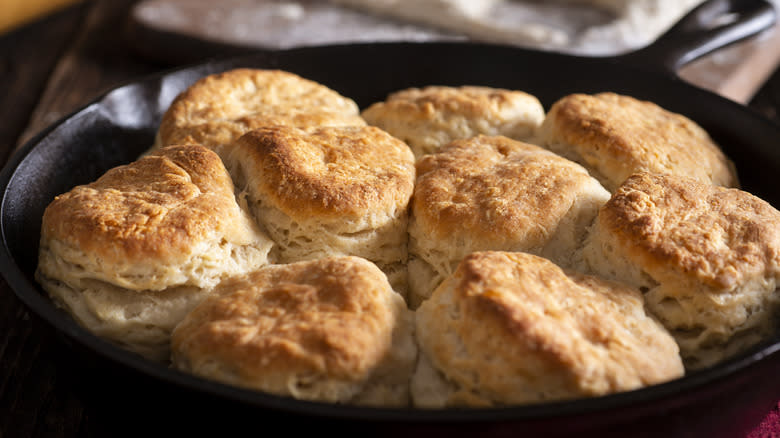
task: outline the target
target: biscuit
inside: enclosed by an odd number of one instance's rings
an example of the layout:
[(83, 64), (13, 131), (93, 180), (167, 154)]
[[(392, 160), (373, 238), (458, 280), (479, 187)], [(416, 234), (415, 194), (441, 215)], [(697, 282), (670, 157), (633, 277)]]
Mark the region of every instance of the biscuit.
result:
[(284, 71), (241, 68), (210, 75), (197, 81), (176, 97), (162, 117), (153, 148), (184, 143), (199, 143), (220, 153), (223, 146), (231, 143), (250, 130), (270, 125), (280, 124), (304, 128), (321, 126), (366, 125), (359, 114), (359, 108), (354, 101), (321, 84)]
[(713, 186), (687, 177), (645, 173), (638, 173), (626, 180), (600, 212), (583, 251), (586, 263), (594, 273), (628, 283), (644, 290), (648, 309), (675, 335), (687, 367), (699, 368), (713, 364), (751, 345), (771, 330), (779, 297), (777, 282), (780, 275), (780, 213), (766, 202), (744, 191)]
[(473, 251), (482, 250), (524, 251), (544, 256), (563, 266), (573, 268), (580, 264), (579, 253), (587, 230), (601, 206), (609, 197), (609, 193), (579, 165), (539, 147), (500, 136), (478, 136), (470, 139), (454, 141), (433, 154), (426, 155), (417, 161), (417, 179), (411, 207), (409, 226), (409, 269), (410, 305), (414, 308), (431, 293), (443, 278), (451, 274), (460, 260)]
[(414, 405), (423, 408), (504, 406), (594, 396), (630, 390), (675, 379), (685, 374), (675, 341), (660, 324), (645, 313), (641, 292), (627, 286), (576, 273), (564, 271), (546, 259), (525, 253), (486, 251), (472, 253), (461, 262), (455, 272), (416, 311), (416, 333), (419, 344), (419, 364), (412, 379), (411, 391)]
[(36, 278), (57, 303), (72, 315), (76, 321), (94, 333), (154, 360), (168, 360), (170, 332), (177, 322), (224, 277), (249, 271), (267, 263), (272, 243), (238, 205), (231, 180), (218, 156), (203, 146), (186, 146), (167, 147), (132, 163), (111, 169), (94, 182), (77, 187), (55, 198), (45, 210), (42, 221), (39, 260)]
[(407, 238), (406, 232), (408, 203), (413, 191), (415, 171), (413, 154), (404, 143), (376, 127), (326, 127), (305, 131), (294, 127), (276, 126), (252, 131), (241, 137), (233, 146), (225, 162), (250, 210), (277, 245), (279, 263), (286, 263), (335, 255), (353, 255), (365, 258), (375, 263), (386, 272), (399, 292), (404, 294), (406, 278)]
[(172, 365), (179, 370), (234, 385), (298, 399), (376, 406), (409, 406), (409, 382), (416, 358), (417, 348), (413, 338), (413, 315), (399, 295), (394, 293), (385, 276), (375, 265), (359, 257), (337, 256), (310, 261), (268, 266), (246, 275), (223, 282), (175, 328), (172, 338)]
[(467, 139), (480, 134), (489, 135), (501, 135), (525, 141), (531, 138), (544, 118), (544, 109), (537, 98), (522, 91), (476, 86), (449, 87), (445, 86), (430, 86), (423, 88), (410, 88), (390, 94), (385, 101), (372, 104), (361, 113), (366, 122), (383, 129), (407, 143), (417, 157), (434, 152), (440, 147), (456, 139)]
[(612, 193), (629, 175), (639, 171), (666, 173), (687, 176), (720, 186), (738, 187), (738, 179), (734, 165), (701, 127), (691, 120), (681, 115), (668, 111), (653, 103), (613, 93), (600, 93), (595, 95), (573, 94), (563, 97), (552, 105), (539, 131), (537, 143), (557, 153), (581, 164)]

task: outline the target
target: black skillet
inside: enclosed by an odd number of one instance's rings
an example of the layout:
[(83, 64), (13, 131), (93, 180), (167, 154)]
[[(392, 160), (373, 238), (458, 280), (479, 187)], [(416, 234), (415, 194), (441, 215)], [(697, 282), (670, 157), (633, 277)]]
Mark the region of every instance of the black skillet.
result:
[(780, 127), (736, 103), (682, 82), (673, 73), (677, 67), (710, 51), (768, 28), (776, 20), (773, 8), (763, 0), (732, 1), (716, 0), (699, 7), (648, 48), (616, 58), (587, 58), (476, 43), (391, 43), (331, 46), (267, 52), (209, 62), (161, 74), (119, 87), (41, 132), (10, 159), (0, 175), (3, 192), (0, 215), (3, 244), (0, 254), (0, 267), (7, 283), (36, 316), (50, 325), (63, 340), (64, 362), (95, 411), (117, 422), (112, 435), (131, 430), (145, 431), (204, 432), (210, 428), (224, 436), (240, 426), (252, 434), (268, 433), (276, 427), (288, 434), (319, 426), (321, 433), (353, 433), (370, 436), (424, 435), (429, 436), (679, 436), (702, 437), (739, 436), (763, 417), (780, 397), (780, 331), (748, 351), (718, 365), (661, 385), (602, 397), (518, 407), (465, 410), (376, 409), (305, 402), (239, 389), (189, 376), (145, 360), (91, 335), (58, 310), (34, 281), (41, 213), (55, 195), (93, 180), (113, 166), (132, 161), (152, 143), (159, 117), (178, 92), (205, 74), (241, 66), (285, 69), (330, 86), (364, 106), (385, 97), (389, 92), (411, 86), (476, 84), (524, 90), (538, 96), (546, 107), (566, 93), (612, 91), (650, 100), (693, 119), (706, 128), (737, 165), (743, 188), (780, 207), (780, 191), (775, 176), (780, 173)]

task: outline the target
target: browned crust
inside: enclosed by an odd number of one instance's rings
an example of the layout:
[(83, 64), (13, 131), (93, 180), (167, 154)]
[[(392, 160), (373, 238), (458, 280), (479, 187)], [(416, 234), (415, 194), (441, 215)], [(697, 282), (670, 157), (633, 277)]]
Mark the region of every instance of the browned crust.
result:
[(163, 116), (159, 128), (159, 146), (192, 142), (214, 147), (229, 143), (251, 129), (278, 124), (301, 127), (332, 125), (361, 125), (366, 124), (359, 115), (359, 109), (353, 101), (318, 83), (286, 71), (240, 68), (202, 77), (176, 97)]
[(556, 223), (569, 209), (578, 193), (578, 188), (589, 182), (590, 177), (582, 167), (539, 147), (500, 136), (479, 136), (471, 139), (454, 141), (433, 154), (422, 157), (417, 164), (417, 180), (413, 198), (412, 211), (415, 219), (431, 238), (450, 236), (454, 233), (466, 233), (474, 238), (489, 241), (516, 239), (520, 236), (552, 232)]
[(499, 113), (504, 108), (526, 101), (530, 104), (538, 104), (538, 100), (534, 96), (521, 91), (479, 86), (462, 86), (458, 87), (438, 86), (429, 86), (422, 88), (410, 88), (390, 94), (384, 102), (376, 102), (363, 112), (364, 117), (371, 119), (378, 117), (385, 111), (389, 111), (409, 117), (413, 116), (423, 119), (431, 119), (441, 112), (452, 114), (458, 114), (471, 118), (481, 117), (489, 113)]
[(322, 216), (359, 217), (376, 210), (385, 212), (396, 209), (405, 209), (413, 190), (415, 172), (413, 155), (406, 144), (375, 127), (324, 127), (306, 132), (296, 128), (278, 126), (264, 128), (246, 133), (233, 147), (232, 162), (241, 162), (252, 187), (290, 217), (300, 218), (315, 214)]
[[(660, 382), (681, 376), (684, 372), (676, 343), (661, 326), (644, 314), (640, 292), (622, 285), (579, 274), (568, 274), (546, 259), (523, 253), (487, 251), (472, 253), (461, 262), (452, 280), (452, 309), (458, 308), (458, 319), (442, 315), (436, 321), (428, 320), (429, 330), (438, 325), (443, 340), (450, 331), (463, 343), (462, 357), (453, 356), (458, 347), (437, 342), (436, 347), (454, 350), (448, 353), (440, 350), (433, 356), (448, 362), (445, 374), (462, 384), (471, 381), (479, 386), (467, 389), (492, 394), (501, 401), (518, 400), (522, 395), (512, 392), (521, 389), (528, 392), (529, 401), (548, 391), (551, 398), (565, 398), (614, 392)], [(523, 384), (514, 388), (501, 387), (509, 375)], [(433, 301), (448, 288), (446, 284), (434, 293)], [(467, 377), (479, 372), (479, 380)]]
[(320, 260), (270, 266), (242, 277), (223, 282), (210, 297), (194, 309), (176, 329), (172, 339), (174, 351), (186, 357), (189, 362), (195, 364), (202, 360), (215, 360), (228, 365), (243, 378), (251, 380), (287, 375), (313, 373), (331, 378), (359, 381), (364, 378), (390, 348), (395, 317), (393, 309), (388, 306), (385, 296), (393, 293), (380, 270), (367, 261), (354, 257), (334, 257)]
[(108, 263), (148, 262), (149, 259), (166, 260), (184, 257), (199, 243), (213, 235), (217, 229), (229, 227), (239, 214), (230, 178), (218, 156), (202, 146), (187, 145), (166, 148), (132, 163), (111, 169), (93, 183), (76, 187), (67, 193), (57, 196), (44, 212), (42, 223), (42, 240), (46, 241), (56, 239)]
[(738, 185), (735, 167), (702, 128), (686, 117), (666, 110), (651, 102), (639, 100), (632, 97), (607, 92), (593, 95), (579, 94), (569, 95), (554, 103), (547, 115), (547, 124), (551, 124), (548, 142), (560, 142), (569, 144), (587, 167), (596, 169), (616, 186), (633, 173), (642, 170), (654, 172), (686, 175), (721, 186), (734, 187)]
[(701, 282), (711, 287), (729, 290), (753, 276), (766, 274), (775, 275), (780, 265), (780, 213), (766, 202), (744, 191), (711, 186), (689, 178), (667, 175), (640, 173), (629, 178), (616, 192), (600, 213), (600, 226), (614, 235), (628, 257), (659, 279), (672, 273)]

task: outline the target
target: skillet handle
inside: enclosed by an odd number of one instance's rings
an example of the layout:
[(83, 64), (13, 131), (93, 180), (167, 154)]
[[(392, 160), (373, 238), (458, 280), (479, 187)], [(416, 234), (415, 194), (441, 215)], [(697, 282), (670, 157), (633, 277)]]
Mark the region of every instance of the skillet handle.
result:
[(708, 0), (696, 7), (650, 45), (630, 53), (616, 57), (619, 61), (640, 67), (676, 76), (678, 69), (684, 65), (707, 54), (736, 42), (758, 34), (774, 25), (777, 14), (772, 4), (765, 0)]

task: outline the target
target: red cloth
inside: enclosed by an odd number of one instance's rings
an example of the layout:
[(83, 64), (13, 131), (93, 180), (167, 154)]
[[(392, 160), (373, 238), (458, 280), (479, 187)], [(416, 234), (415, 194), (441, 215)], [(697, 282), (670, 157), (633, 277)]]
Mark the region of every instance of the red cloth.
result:
[(774, 408), (762, 421), (758, 427), (757, 427), (748, 434), (746, 438), (780, 438), (780, 402), (774, 407)]

